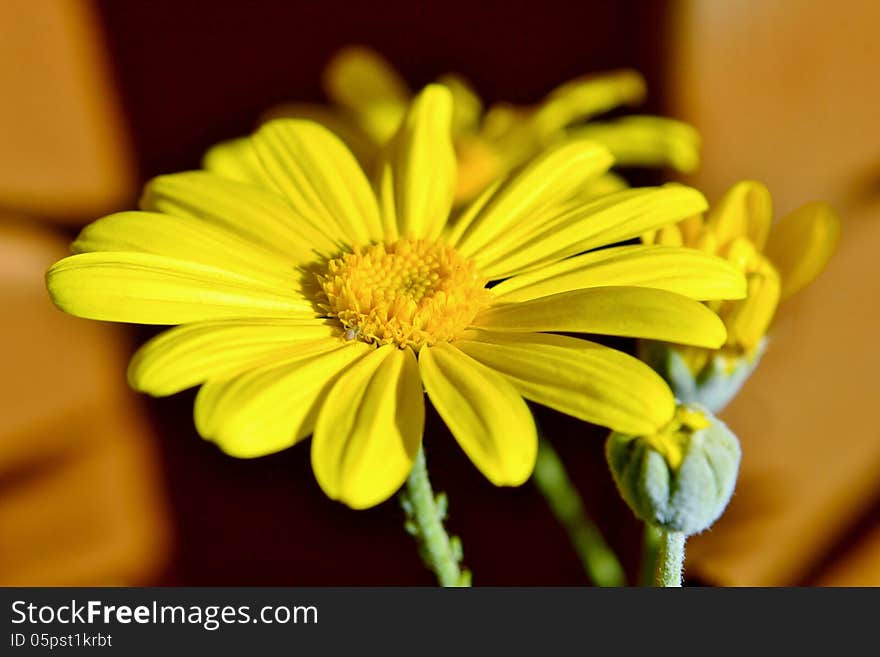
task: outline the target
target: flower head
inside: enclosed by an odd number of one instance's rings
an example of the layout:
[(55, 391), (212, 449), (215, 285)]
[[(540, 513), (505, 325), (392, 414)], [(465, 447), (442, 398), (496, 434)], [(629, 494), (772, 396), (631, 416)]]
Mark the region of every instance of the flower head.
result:
[[(496, 181), (546, 148), (564, 138), (589, 138), (605, 145), (621, 166), (671, 166), (685, 173), (697, 167), (699, 139), (695, 130), (682, 122), (654, 116), (632, 116), (600, 122), (590, 120), (621, 105), (638, 105), (645, 97), (645, 83), (639, 74), (627, 69), (572, 80), (556, 88), (540, 103), (534, 106), (518, 106), (500, 102), (484, 111), (480, 98), (459, 75), (446, 75), (439, 79), (454, 95), (452, 126), (458, 168), (456, 182), (456, 203), (463, 203), (474, 198)], [(369, 169), (387, 142), (394, 136), (413, 96), (404, 80), (378, 53), (363, 47), (350, 47), (338, 52), (325, 69), (324, 86), (333, 106), (289, 104), (271, 110), (268, 116), (288, 116), (318, 120), (340, 135)], [(578, 192), (594, 195), (626, 186), (610, 173)]]
[(840, 230), (839, 219), (831, 207), (822, 202), (811, 202), (794, 211), (771, 228), (772, 208), (770, 193), (764, 185), (751, 181), (742, 181), (733, 186), (706, 216), (697, 215), (646, 234), (641, 240), (646, 244), (693, 247), (723, 257), (746, 275), (748, 294), (745, 299), (709, 302), (710, 307), (717, 311), (727, 327), (727, 341), (721, 349), (685, 348), (668, 349), (650, 344), (643, 349), (644, 356), (672, 382), (677, 396), (684, 401), (699, 401), (715, 412), (720, 411), (738, 390), (754, 369), (764, 349), (766, 335), (778, 305), (808, 284), (824, 269), (836, 247)]
[(639, 245), (595, 250), (702, 211), (706, 202), (698, 191), (677, 185), (624, 191), (587, 204), (560, 203), (571, 191), (604, 174), (613, 161), (606, 148), (585, 140), (566, 142), (540, 156), (452, 219), (456, 164), (450, 134), (453, 98), (445, 86), (429, 86), (416, 98), (381, 159), (372, 187), (354, 156), (332, 132), (312, 121), (281, 119), (268, 122), (248, 139), (248, 148), (222, 151), (214, 166), (248, 173), (248, 183), (203, 170), (162, 176), (149, 183), (139, 211), (106, 216), (85, 228), (72, 246), (76, 254), (53, 265), (46, 278), (54, 302), (65, 311), (87, 318), (149, 324), (180, 324), (144, 345), (130, 363), (129, 380), (136, 389), (163, 396), (201, 384), (195, 403), (196, 429), (232, 456), (253, 457), (279, 451), (313, 434), (311, 453), (316, 479), (329, 496), (361, 509), (386, 500), (405, 480), (422, 440), (425, 392), (471, 461), (496, 485), (520, 485), (531, 474), (536, 454), (536, 429), (524, 398), (621, 431), (645, 434), (668, 422), (675, 408), (671, 392), (661, 378), (639, 360), (600, 344), (551, 332), (595, 333), (656, 339), (713, 348), (725, 342), (724, 324), (700, 300), (742, 297), (746, 291), (741, 274), (722, 259), (693, 250)]

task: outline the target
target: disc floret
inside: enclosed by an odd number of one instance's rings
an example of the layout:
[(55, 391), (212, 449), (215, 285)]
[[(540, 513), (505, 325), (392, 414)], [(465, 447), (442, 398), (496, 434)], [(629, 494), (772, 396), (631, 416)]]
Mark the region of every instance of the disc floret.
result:
[(392, 344), (417, 350), (426, 345), (451, 341), (468, 327), (475, 316), (489, 301), (489, 292), (473, 263), (442, 242), (423, 239), (401, 239), (394, 241), (359, 247), (328, 261), (324, 272), (318, 275), (320, 293), (319, 308), (342, 323), (347, 339), (357, 339), (381, 345)]

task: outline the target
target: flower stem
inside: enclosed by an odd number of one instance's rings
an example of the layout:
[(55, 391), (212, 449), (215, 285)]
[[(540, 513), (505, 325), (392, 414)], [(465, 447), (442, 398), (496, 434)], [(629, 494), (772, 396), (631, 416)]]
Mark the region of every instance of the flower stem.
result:
[(599, 529), (586, 513), (581, 496), (568, 476), (560, 457), (547, 440), (542, 438), (539, 443), (537, 458), (533, 478), (535, 484), (544, 496), (547, 502), (558, 521), (566, 530), (573, 546), (591, 580), (598, 586), (622, 586), (626, 583), (623, 569), (614, 553), (606, 543)]
[(407, 515), (406, 529), (419, 541), (421, 555), (426, 564), (436, 575), (441, 586), (448, 587), (470, 586), (471, 574), (460, 567), (461, 555), (461, 543), (458, 537), (449, 537), (443, 525), (446, 513), (446, 496), (442, 494), (435, 496), (428, 475), (423, 448), (420, 447), (404, 490), (401, 494), (401, 503)]
[(660, 539), (660, 546), (657, 559), (657, 567), (655, 579), (655, 585), (659, 587), (681, 587), (685, 551), (684, 547), (686, 538), (684, 533), (661, 530)]

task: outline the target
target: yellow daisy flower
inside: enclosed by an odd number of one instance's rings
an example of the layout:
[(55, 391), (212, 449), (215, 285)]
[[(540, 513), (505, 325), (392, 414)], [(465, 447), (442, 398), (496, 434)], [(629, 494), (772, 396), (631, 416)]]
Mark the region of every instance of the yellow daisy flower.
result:
[[(646, 234), (642, 239), (644, 244), (693, 247), (725, 258), (745, 274), (748, 286), (748, 296), (742, 300), (710, 302), (710, 307), (717, 311), (727, 327), (728, 337), (721, 351), (690, 347), (676, 349), (696, 382), (683, 381), (676, 385), (678, 396), (689, 401), (700, 401), (716, 412), (722, 408), (750, 374), (762, 352), (765, 336), (779, 304), (807, 285), (823, 270), (836, 248), (841, 224), (834, 210), (827, 203), (811, 202), (797, 209), (772, 227), (772, 200), (768, 189), (759, 182), (743, 181), (733, 186), (706, 216), (694, 216)], [(706, 388), (701, 396), (699, 387)], [(688, 373), (680, 372), (685, 380)]]
[[(438, 80), (454, 93), (452, 126), (458, 169), (456, 184), (456, 202), (460, 204), (473, 199), (495, 181), (562, 138), (587, 137), (603, 144), (611, 151), (618, 166), (670, 166), (684, 172), (693, 171), (698, 163), (699, 138), (695, 130), (682, 122), (655, 116), (629, 116), (608, 121), (585, 123), (588, 119), (623, 105), (638, 105), (645, 97), (645, 83), (635, 71), (623, 70), (573, 80), (555, 89), (539, 105), (531, 107), (497, 104), (484, 111), (479, 97), (461, 77), (452, 74)], [(319, 121), (341, 136), (369, 170), (384, 146), (395, 133), (413, 97), (408, 86), (390, 64), (374, 51), (361, 47), (350, 47), (340, 52), (326, 67), (323, 84), (332, 103), (330, 107), (293, 103), (270, 110), (269, 117), (288, 116)], [(625, 182), (610, 173), (590, 186), (592, 196), (626, 187)]]
[(235, 457), (255, 457), (284, 449), (312, 434), (312, 466), (320, 487), (331, 497), (356, 508), (371, 507), (392, 495), (407, 477), (423, 439), (424, 391), (472, 462), (496, 485), (521, 485), (532, 472), (538, 440), (525, 397), (587, 421), (635, 434), (649, 433), (670, 420), (675, 408), (672, 394), (660, 377), (636, 358), (596, 343), (550, 332), (578, 332), (646, 338), (716, 348), (727, 338), (722, 322), (700, 300), (743, 297), (743, 276), (725, 260), (695, 250), (636, 245), (596, 250), (701, 211), (707, 206), (700, 192), (680, 185), (624, 191), (585, 205), (560, 205), (556, 199), (604, 174), (613, 161), (608, 150), (590, 141), (571, 141), (545, 153), (450, 221), (457, 169), (450, 134), (453, 99), (448, 89), (434, 84), (419, 94), (385, 153), (373, 188), (353, 155), (333, 133), (317, 123), (286, 118), (268, 122), (250, 137), (250, 151), (225, 151), (223, 166), (251, 171), (251, 183), (234, 181), (203, 170), (154, 178), (145, 190), (141, 211), (110, 214), (85, 228), (72, 246), (75, 254), (53, 265), (46, 278), (53, 301), (66, 312), (91, 319), (177, 326), (146, 343), (132, 359), (128, 376), (133, 387), (159, 397), (201, 384), (194, 410), (197, 431)]

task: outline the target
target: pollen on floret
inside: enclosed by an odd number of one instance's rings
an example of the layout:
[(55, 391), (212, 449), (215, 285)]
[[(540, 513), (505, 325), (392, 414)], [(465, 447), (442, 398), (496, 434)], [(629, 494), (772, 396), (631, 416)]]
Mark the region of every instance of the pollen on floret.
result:
[(317, 277), (320, 288), (318, 306), (327, 316), (335, 318), (342, 324), (346, 341), (356, 339), (377, 344), (393, 344), (418, 350), (425, 345), (451, 341), (469, 326), (475, 316), (489, 301), (491, 293), (485, 288), (486, 280), (480, 277), (473, 262), (461, 256), (451, 247), (443, 243), (422, 239), (401, 239), (396, 241), (359, 247), (328, 261)]

